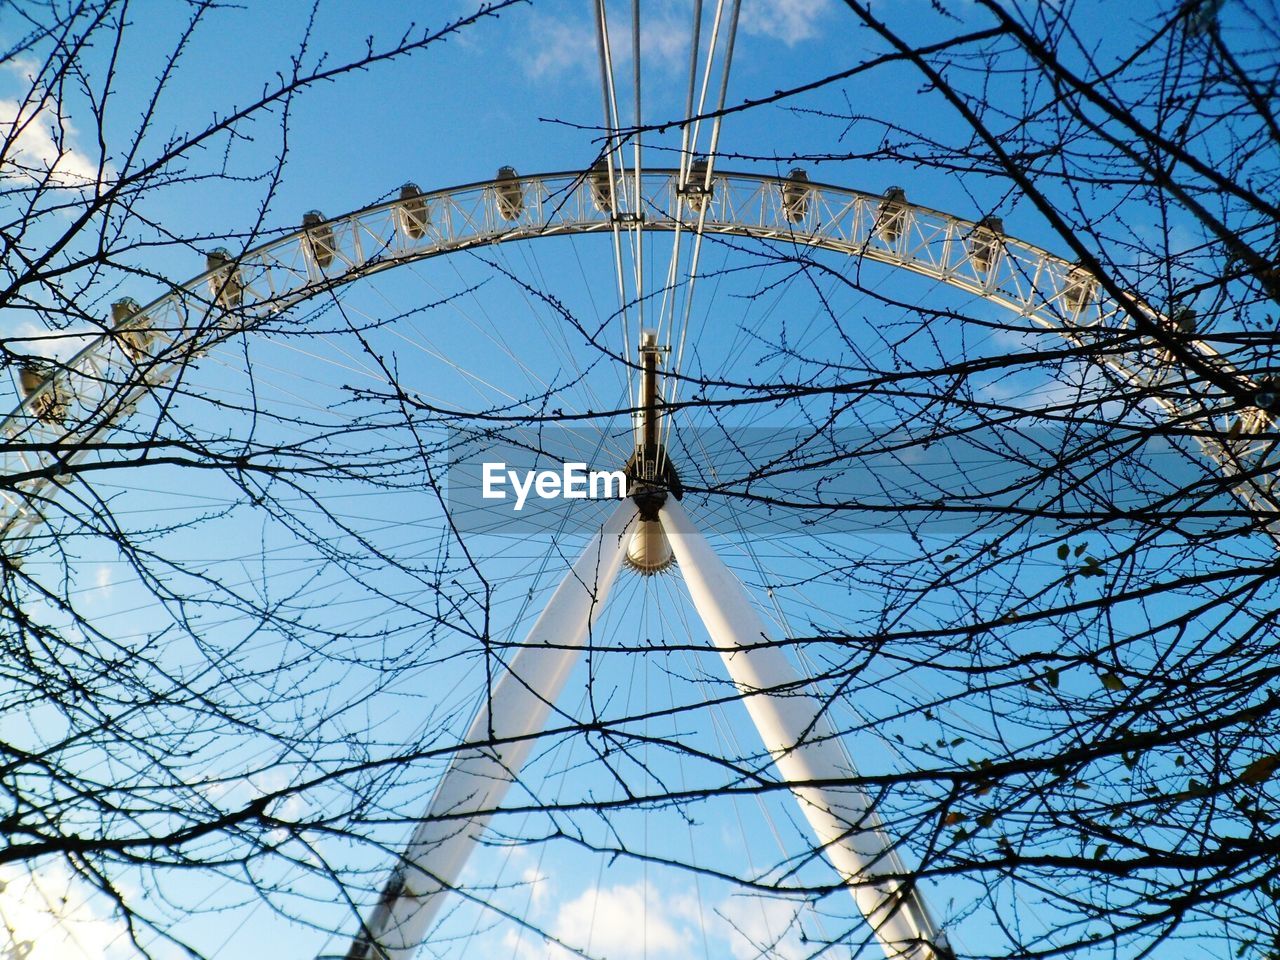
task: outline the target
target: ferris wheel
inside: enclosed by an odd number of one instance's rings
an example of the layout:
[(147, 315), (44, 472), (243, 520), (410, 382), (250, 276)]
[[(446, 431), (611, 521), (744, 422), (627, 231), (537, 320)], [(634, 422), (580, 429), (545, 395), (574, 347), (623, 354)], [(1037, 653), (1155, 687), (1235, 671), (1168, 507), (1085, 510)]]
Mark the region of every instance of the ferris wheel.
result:
[[(597, 762), (605, 779), (628, 780), (587, 740), (609, 726), (733, 772), (726, 785), (785, 789), (818, 851), (836, 874), (886, 957), (943, 960), (952, 953), (895, 819), (863, 785), (839, 697), (812, 676), (803, 638), (839, 636), (867, 605), (838, 599), (829, 576), (858, 562), (848, 544), (809, 522), (845, 506), (849, 489), (801, 506), (756, 471), (777, 438), (840, 443), (850, 424), (883, 440), (904, 416), (855, 414), (831, 387), (893, 352), (888, 338), (852, 344), (842, 322), (857, 312), (843, 274), (917, 278), (944, 313), (946, 297), (989, 306), (1082, 350), (1121, 330), (1142, 340), (1142, 349), (1104, 353), (1099, 375), (1153, 395), (1157, 415), (1204, 426), (1199, 451), (1249, 506), (1275, 509), (1271, 491), (1254, 480), (1271, 447), (1253, 437), (1271, 427), (1272, 396), (1193, 336), (1175, 357), (1160, 334), (1189, 320), (1115, 294), (1089, 270), (1006, 234), (999, 219), (966, 220), (912, 203), (900, 187), (864, 192), (821, 182), (802, 167), (772, 176), (726, 170), (717, 151), (739, 13), (737, 0), (694, 11), (686, 117), (672, 166), (648, 165), (641, 130), (639, 5), (631, 31), (635, 125), (626, 129), (607, 5), (594, 3), (605, 117), (603, 149), (579, 170), (529, 175), (504, 165), (491, 180), (429, 190), (407, 183), (381, 204), (335, 218), (311, 210), (297, 229), (252, 250), (211, 250), (204, 272), (147, 305), (119, 300), (110, 330), (61, 368), (22, 370), (23, 403), (3, 423), (5, 474), (19, 480), (0, 507), (6, 554), (15, 565), (68, 537), (66, 499), (79, 497), (75, 471), (102, 461), (120, 436), (135, 440), (169, 407), (206, 406), (189, 414), (190, 437), (163, 438), (175, 458), (219, 438), (223, 469), (259, 467), (240, 431), (274, 410), (279, 473), (298, 501), (319, 500), (302, 463), (315, 462), (335, 506), (316, 505), (317, 528), (300, 533), (318, 552), (332, 536), (331, 575), (308, 585), (307, 562), (262, 535), (263, 553), (281, 552), (288, 597), (341, 595), (340, 583), (358, 580), (389, 606), (372, 614), (363, 595), (352, 618), (324, 625), (331, 638), (361, 634), (345, 655), (355, 661), (380, 632), (405, 635), (420, 616), (458, 635), (422, 661), (411, 643), (385, 661), (407, 667), (379, 688), (383, 724), (396, 717), (401, 686), (437, 671), (459, 685), (450, 718), (469, 718), (456, 742), (432, 751), (429, 802), (373, 900), (344, 904), (355, 916), (347, 960), (413, 957), (452, 902), (477, 900), (466, 865), (496, 837), (534, 842), (499, 823), (545, 799), (523, 776), (569, 742), (555, 775)], [(626, 476), (626, 496), (605, 504), (565, 504), (534, 519), (488, 514), (474, 501), (443, 501), (438, 456), (481, 457), (501, 442), (540, 458), (563, 451)], [(675, 638), (652, 654), (659, 661), (708, 640), (724, 671), (718, 681), (691, 667), (660, 709), (628, 701), (615, 711), (590, 701), (616, 682), (599, 660), (643, 658), (655, 635)], [(692, 713), (744, 710), (762, 746), (739, 746), (730, 761), (703, 748)], [(344, 463), (381, 465), (385, 509), (366, 512), (342, 475)], [(456, 595), (439, 610), (442, 568), (473, 592), (514, 588), (475, 606), (495, 620), (477, 628)], [(1198, 367), (1258, 398), (1253, 408), (1180, 388)], [(205, 517), (221, 513), (226, 492), (197, 489), (182, 509)], [(811, 314), (798, 330), (777, 313), (774, 284)], [(544, 805), (565, 817), (601, 808), (583, 797)], [(425, 521), (398, 512), (427, 490), (437, 501)], [(632, 729), (665, 712), (676, 727), (656, 738)], [(585, 712), (564, 702), (586, 659)], [(808, 294), (790, 289), (800, 263), (823, 277)], [(251, 532), (238, 502), (224, 529), (237, 538)], [(328, 347), (303, 337), (306, 324), (334, 332)], [(457, 541), (457, 548), (421, 550), (428, 536)], [(784, 515), (776, 547), (759, 540)], [(703, 784), (688, 792), (699, 803), (717, 791)], [(660, 844), (637, 859), (663, 861)], [(634, 851), (621, 841), (600, 857)], [(860, 680), (867, 694), (885, 678)], [(822, 367), (833, 379), (803, 379)]]

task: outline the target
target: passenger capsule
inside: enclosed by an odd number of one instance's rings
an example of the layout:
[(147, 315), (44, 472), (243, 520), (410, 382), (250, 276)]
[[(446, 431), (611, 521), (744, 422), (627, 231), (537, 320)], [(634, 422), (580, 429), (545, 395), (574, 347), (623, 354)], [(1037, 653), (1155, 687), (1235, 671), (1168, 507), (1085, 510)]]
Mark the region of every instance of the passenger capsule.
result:
[(153, 333), (145, 323), (130, 324), (131, 320), (138, 315), (141, 308), (135, 299), (126, 297), (111, 303), (112, 336), (127, 354), (136, 361), (146, 355)]
[(905, 227), (907, 205), (905, 192), (900, 186), (891, 186), (885, 192), (880, 202), (873, 230), (876, 235), (887, 244), (893, 245), (901, 236)]
[(1186, 33), (1192, 37), (1201, 37), (1210, 35), (1219, 29), (1219, 12), (1224, 0), (1201, 0), (1193, 4), (1186, 14)]
[(703, 213), (706, 209), (715, 192), (715, 182), (707, 183), (709, 163), (705, 157), (693, 157), (689, 167), (688, 178), (684, 187), (680, 192), (690, 209), (699, 214)]
[(1179, 298), (1175, 298), (1171, 303), (1168, 315), (1169, 325), (1178, 332), (1186, 334), (1193, 334), (1196, 330), (1197, 311)]
[(216, 248), (207, 255), (206, 262), (208, 271), (214, 271), (208, 281), (211, 298), (224, 309), (231, 309), (241, 306), (244, 288), (239, 268), (232, 260), (230, 252), (225, 248)]
[(791, 170), (782, 187), (782, 202), (784, 214), (788, 222), (795, 224), (802, 222), (805, 218), (811, 189), (806, 171), (802, 168), (796, 167)]
[(30, 360), (22, 364), (19, 371), (19, 380), (24, 402), (31, 402), (33, 412), (37, 419), (47, 424), (59, 423), (65, 419), (66, 406), (58, 392), (58, 385), (54, 377), (52, 368), (43, 361)]
[(29, 361), (20, 367), (20, 384), (24, 400), (30, 399), (35, 393), (39, 391), (49, 377), (49, 372), (47, 366), (37, 361)]
[(1280, 410), (1280, 380), (1270, 374), (1260, 378), (1257, 382), (1258, 388), (1254, 397), (1255, 406), (1268, 413), (1273, 413)]
[(519, 175), (512, 166), (501, 166), (495, 178), (499, 181), (495, 188), (496, 203), (499, 215), (505, 220), (512, 222), (519, 220), (524, 210), (524, 199), (523, 186), (519, 180)]
[(327, 269), (333, 262), (335, 253), (335, 237), (332, 223), (326, 221), (324, 214), (318, 210), (312, 210), (303, 214), (302, 227), (306, 232), (304, 239), (304, 245), (308, 258), (321, 270)]
[(1097, 280), (1082, 265), (1073, 265), (1067, 275), (1062, 294), (1062, 303), (1071, 314), (1078, 314), (1092, 301), (1097, 288)]
[(594, 162), (588, 173), (587, 179), (591, 193), (593, 206), (601, 213), (612, 213), (614, 209), (614, 190), (607, 159), (602, 157)]
[(404, 235), (414, 240), (421, 240), (425, 235), (430, 219), (427, 202), (422, 192), (416, 184), (409, 182), (401, 186), (395, 209), (397, 223), (400, 230)]
[(1252, 405), (1241, 407), (1228, 431), (1229, 435), (1252, 435), (1267, 432), (1273, 429), (1273, 416), (1280, 408), (1280, 384), (1273, 375), (1265, 375), (1256, 379)]
[(974, 229), (969, 242), (970, 250), (970, 259), (977, 272), (984, 274), (990, 272), (999, 255), (1001, 247), (1000, 237), (1003, 233), (1003, 224), (1000, 218), (989, 216), (983, 218)]

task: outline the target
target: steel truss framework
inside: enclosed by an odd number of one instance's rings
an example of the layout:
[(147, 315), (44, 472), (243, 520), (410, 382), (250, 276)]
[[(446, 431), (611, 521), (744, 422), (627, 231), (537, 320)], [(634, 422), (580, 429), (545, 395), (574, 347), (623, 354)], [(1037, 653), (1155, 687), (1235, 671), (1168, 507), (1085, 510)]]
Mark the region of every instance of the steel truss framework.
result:
[[(1203, 452), (1234, 482), (1237, 494), (1255, 511), (1277, 512), (1270, 485), (1255, 479), (1270, 472), (1272, 414), (1229, 395), (1187, 391), (1184, 365), (1200, 365), (1237, 384), (1246, 397), (1263, 391), (1201, 339), (1189, 338), (1179, 363), (1156, 337), (1140, 332), (1132, 314), (1101, 294), (1096, 278), (1047, 252), (1003, 235), (993, 222), (973, 223), (907, 203), (899, 191), (877, 196), (801, 180), (717, 173), (707, 186), (682, 185), (677, 171), (657, 171), (614, 182), (595, 171), (518, 178), (510, 173), (495, 180), (428, 194), (402, 192), (400, 199), (332, 220), (309, 216), (304, 228), (239, 256), (211, 254), (209, 270), (143, 308), (120, 311), (110, 328), (66, 365), (42, 377), (24, 377), (25, 401), (0, 424), (3, 483), (0, 534), (6, 555), (16, 559), (36, 536), (44, 500), (55, 493), (61, 477), (146, 396), (207, 350), (333, 287), (400, 264), (495, 242), (612, 230), (623, 221), (651, 230), (679, 230), (780, 241), (795, 248), (821, 248), (910, 270), (992, 301), (1086, 349), (1101, 337), (1132, 336), (1130, 349), (1103, 351), (1099, 361), (1119, 384), (1153, 398), (1182, 429), (1198, 430)], [(937, 930), (870, 801), (856, 786), (821, 703), (808, 694), (736, 580), (673, 499), (659, 513), (692, 600), (765, 743), (819, 840), (889, 956), (923, 960), (946, 957), (945, 937)], [(487, 820), (516, 776), (620, 567), (634, 508), (625, 501), (571, 569), (474, 723), (375, 910), (349, 952), (349, 958), (406, 957), (413, 953)], [(1139, 305), (1145, 323), (1172, 328), (1171, 318)]]
[[(41, 522), (41, 506), (65, 471), (146, 395), (216, 343), (279, 315), (298, 302), (371, 273), (426, 258), (498, 242), (612, 230), (618, 223), (640, 221), (646, 230), (686, 230), (714, 234), (779, 241), (799, 249), (819, 248), (906, 269), (974, 294), (1058, 334), (1078, 348), (1129, 336), (1128, 348), (1104, 350), (1098, 361), (1123, 389), (1154, 400), (1180, 429), (1194, 433), (1207, 458), (1236, 483), (1235, 491), (1248, 507), (1263, 516), (1280, 512), (1280, 492), (1273, 491), (1273, 468), (1280, 456), (1272, 437), (1275, 417), (1260, 406), (1241, 407), (1238, 396), (1255, 397), (1271, 388), (1248, 379), (1203, 339), (1180, 337), (1190, 360), (1217, 371), (1219, 382), (1235, 381), (1240, 390), (1190, 390), (1188, 373), (1152, 335), (1138, 333), (1133, 315), (1103, 293), (1096, 279), (1063, 259), (979, 224), (906, 202), (900, 193), (882, 196), (786, 178), (716, 172), (709, 191), (680, 184), (678, 170), (653, 170), (638, 179), (619, 177), (612, 186), (595, 171), (504, 178), (398, 199), (327, 221), (311, 218), (306, 227), (235, 257), (210, 255), (210, 269), (144, 307), (128, 312), (70, 361), (32, 384), (23, 403), (0, 423), (0, 499), (0, 536), (7, 556), (19, 557)], [(1139, 303), (1145, 321), (1173, 331), (1175, 320)], [(1266, 525), (1280, 539), (1280, 520)]]

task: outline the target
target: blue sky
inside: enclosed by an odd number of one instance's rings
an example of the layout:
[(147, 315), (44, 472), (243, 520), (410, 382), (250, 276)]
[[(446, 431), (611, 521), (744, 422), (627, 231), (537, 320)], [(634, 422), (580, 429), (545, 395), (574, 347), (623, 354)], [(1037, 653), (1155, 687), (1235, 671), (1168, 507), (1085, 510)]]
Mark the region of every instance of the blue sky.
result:
[[(288, 160), (263, 221), (265, 233), (290, 229), (312, 207), (333, 216), (389, 197), (408, 179), (428, 190), (487, 179), (504, 163), (526, 173), (579, 169), (596, 156), (600, 99), (588, 3), (564, 0), (514, 8), (418, 55), (309, 91), (290, 113)], [(848, 898), (829, 897), (793, 925), (794, 903), (743, 898), (718, 881), (604, 858), (565, 843), (482, 850), (467, 879), (496, 886), (493, 900), (559, 937), (617, 960), (698, 956), (750, 958), (772, 941), (772, 957), (799, 960), (813, 949), (798, 936), (835, 937), (857, 925)], [(721, 146), (725, 168), (784, 174), (797, 154), (861, 153), (879, 142), (885, 130), (868, 119), (853, 124), (792, 109), (841, 114), (866, 103), (949, 138), (962, 129), (906, 68), (893, 68), (792, 101), (729, 118)], [(302, 5), (254, 3), (215, 11), (185, 53), (145, 147), (253, 97), (273, 72), (286, 69), (310, 10)], [(876, 46), (834, 0), (746, 0), (728, 101), (758, 97), (835, 72)], [(671, 815), (623, 815), (613, 827), (631, 843), (724, 870), (769, 871), (795, 853), (804, 835), (787, 797), (694, 812), (692, 823)], [(474, 653), (446, 645), (428, 651), (364, 709), (363, 725), (377, 751), (460, 731), (477, 691)], [(187, 934), (219, 958), (262, 953), (308, 957), (327, 944), (324, 935), (286, 921), (233, 885), (198, 877), (162, 890)], [(141, 251), (136, 264), (175, 281), (199, 273), (213, 237), (238, 235), (260, 215), (262, 183), (199, 180), (149, 198), (146, 214), (196, 245)], [(710, 370), (789, 372), (758, 339), (743, 346), (728, 333), (818, 316), (817, 292), (797, 283), (778, 304), (750, 298), (750, 280), (730, 275), (699, 303), (704, 333), (697, 358)], [(309, 570), (277, 532), (238, 515), (218, 539), (187, 542), (177, 530), (161, 542), (270, 592), (302, 587)], [(672, 653), (654, 657), (638, 674), (624, 657), (597, 667), (598, 697), (621, 716), (648, 703), (689, 702), (723, 688), (723, 675), (709, 654)], [(813, 179), (877, 192), (899, 183), (916, 202), (976, 219), (1001, 201), (995, 184), (857, 160), (806, 163)], [(183, 6), (153, 1), (133, 7), (118, 97), (107, 122), (108, 154), (118, 159), (161, 60), (182, 26)], [(424, 956), (558, 960), (567, 954), (517, 926), (463, 905), (446, 916)], [(646, 4), (645, 93), (648, 120), (681, 116), (687, 37), (681, 0)], [(574, 255), (550, 243), (545, 252), (494, 251), (493, 260), (530, 281), (576, 271), (565, 301), (607, 316), (615, 298), (606, 250)], [(405, 27), (407, 12), (389, 3), (322, 6), (305, 59), (352, 57), (370, 33), (389, 37)], [(122, 955), (118, 923), (74, 891), (59, 933), (42, 932), (30, 960)], [(490, 273), (488, 260), (472, 257), (351, 292), (348, 305), (365, 312), (465, 289)], [(877, 583), (867, 572), (848, 593), (828, 581), (760, 604), (801, 633), (808, 608), (856, 623), (878, 611)], [(546, 543), (496, 547), (495, 569), (510, 576), (513, 589), (500, 597), (501, 634), (517, 637), (536, 611), (522, 596), (542, 596), (556, 582), (555, 563), (531, 571)], [(651, 634), (701, 635), (676, 579), (646, 584), (634, 578), (619, 585), (605, 634), (623, 636), (646, 598), (661, 597), (665, 612), (642, 625)], [(144, 593), (114, 566), (108, 551), (86, 544), (80, 562), (87, 601), (126, 633)], [(573, 795), (604, 795), (614, 787), (577, 742), (535, 758), (536, 781)], [(520, 349), (521, 322), (536, 311), (513, 286), (496, 283), (466, 303), (474, 323)], [(52, 867), (33, 881), (6, 877), (5, 918), (36, 935), (67, 881)], [(679, 717), (651, 734), (752, 752), (743, 716), (729, 711)], [(766, 589), (772, 568), (797, 576), (821, 565), (793, 543), (741, 548), (734, 565), (753, 586)], [(426, 507), (403, 523), (398, 499), (374, 502), (364, 519), (407, 556), (441, 519)], [(166, 493), (120, 491), (121, 503), (154, 509), (172, 495), (176, 516), (233, 496), (213, 481), (193, 487), (161, 473), (156, 482)], [(929, 693), (886, 667), (859, 690), (865, 701), (845, 707), (852, 727), (892, 712), (895, 700)], [(232, 177), (259, 171), (279, 150), (278, 117), (242, 127), (226, 163)], [(348, 596), (363, 630), (375, 619), (415, 652), (404, 610), (364, 614), (367, 598), (335, 577), (322, 582), (333, 615)], [(898, 763), (890, 732), (923, 737), (923, 729), (906, 722), (851, 747), (864, 771)], [(226, 802), (286, 783), (291, 769), (284, 763), (216, 787)], [(928, 0), (896, 0), (883, 7), (916, 39), (936, 28)], [(1052, 249), (1059, 245), (1025, 204), (1005, 213), (1009, 232)], [(849, 295), (839, 308), (886, 336), (903, 321)], [(332, 892), (317, 884), (282, 896), (323, 924)], [(663, 756), (652, 771), (629, 759), (633, 784), (702, 774)], [(208, 389), (232, 392), (246, 381), (233, 358), (204, 368)], [(849, 556), (907, 555), (910, 539), (891, 535), (846, 547)], [(278, 343), (254, 355), (302, 382), (312, 369)], [(150, 301), (162, 288), (134, 277), (99, 296), (101, 312), (119, 294)], [(953, 930), (958, 941), (980, 951), (991, 926), (979, 911)], [(461, 325), (452, 347), (515, 378), (519, 373), (501, 356), (489, 361)], [(406, 380), (427, 391), (439, 374), (403, 346)], [(72, 114), (71, 174), (94, 153), (82, 126)], [(1061, 387), (1013, 382), (989, 385), (993, 395), (1033, 397)], [(461, 0), (441, 0), (415, 12), (438, 21), (471, 9)], [(964, 912), (966, 886), (936, 891), (938, 913)], [(560, 368), (554, 348), (528, 345), (530, 363), (541, 372)], [(0, 109), (21, 81), (23, 64), (8, 64), (0, 78)], [(359, 665), (331, 680), (335, 697), (362, 689)], [(392, 799), (423, 795), (435, 771), (424, 767)], [(674, 139), (652, 137), (647, 163), (668, 166)], [(939, 308), (950, 302), (947, 292), (908, 284), (901, 289)], [(955, 728), (990, 735), (981, 715), (952, 717)], [(288, 571), (268, 577), (253, 568), (273, 551)], [(831, 879), (823, 864), (806, 864), (797, 876), (820, 884)], [(569, 689), (572, 710), (586, 709), (584, 672)], [(3, 317), (5, 335), (36, 333), (26, 320)], [(610, 841), (603, 823), (581, 835), (583, 846)], [(1010, 334), (976, 345), (981, 352), (1017, 346)], [(1047, 564), (1029, 572), (1027, 590), (1058, 572)], [(812, 353), (838, 349), (830, 335), (813, 334)], [(240, 626), (210, 620), (210, 633), (229, 638)], [(196, 408), (189, 415), (212, 431), (214, 411)], [(1104, 11), (1121, 28), (1141, 11)], [(340, 369), (337, 353), (316, 358), (317, 370)], [(49, 146), (35, 132), (25, 148), (36, 157)], [(289, 646), (279, 639), (251, 656), (270, 657)], [(206, 152), (192, 169), (218, 168), (222, 160)], [(535, 834), (553, 826), (533, 818), (517, 827)], [(709, 265), (731, 264), (735, 251), (715, 251)], [(977, 14), (964, 1), (951, 8), (962, 21)], [(717, 532), (732, 540), (731, 520), (720, 516)], [(124, 881), (140, 890), (152, 880), (133, 875)], [(217, 903), (227, 911), (207, 914), (191, 908)], [(381, 834), (394, 847), (401, 825)], [(959, 344), (944, 332), (942, 353)], [(1, 18), (0, 42), (13, 36)], [(728, 342), (742, 350), (726, 360)]]

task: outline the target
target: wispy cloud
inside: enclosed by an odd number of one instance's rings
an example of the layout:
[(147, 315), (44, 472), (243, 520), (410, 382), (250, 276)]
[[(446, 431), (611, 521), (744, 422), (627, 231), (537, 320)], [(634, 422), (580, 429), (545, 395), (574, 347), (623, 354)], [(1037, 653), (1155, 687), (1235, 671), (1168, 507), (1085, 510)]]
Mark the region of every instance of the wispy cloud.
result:
[(45, 92), (39, 79), (41, 65), (36, 59), (20, 56), (0, 64), (0, 181), (20, 178), (47, 182), (60, 187), (90, 187), (115, 175), (108, 163), (99, 171), (99, 158), (81, 144), (76, 126), (66, 113), (58, 98)]
[(741, 16), (742, 27), (747, 33), (780, 41), (789, 46), (818, 37), (823, 29), (822, 22), (834, 9), (831, 0), (744, 0)]
[(0, 955), (36, 960), (77, 960), (83, 958), (106, 960), (131, 954), (123, 922), (110, 916), (88, 885), (74, 878), (66, 867), (53, 863), (30, 871), (20, 868), (7, 868), (0, 873)]
[[(673, 894), (665, 895), (652, 884), (638, 882), (587, 889), (575, 898), (561, 905), (547, 931), (562, 943), (613, 960), (678, 960), (701, 953), (701, 918), (694, 907), (695, 897)], [(531, 943), (527, 935), (521, 936), (513, 932), (506, 937), (506, 946), (521, 960), (569, 960), (577, 955), (549, 941)]]
[(23, 320), (8, 333), (10, 347), (16, 352), (31, 354), (52, 360), (65, 361), (85, 347), (101, 332), (80, 326), (62, 331), (52, 332), (29, 320)]
[(524, 52), (524, 69), (533, 78), (543, 78), (590, 68), (596, 63), (596, 47), (591, 24), (586, 21), (570, 21), (539, 15), (530, 15), (526, 35), (533, 41)]
[[(535, 14), (528, 17), (525, 35), (531, 41), (523, 56), (526, 72), (537, 78), (589, 71), (593, 79), (599, 70), (595, 22), (588, 17)], [(834, 10), (832, 0), (744, 0), (740, 22), (742, 33), (791, 46), (818, 36), (824, 28), (823, 22)], [(692, 33), (692, 5), (686, 0), (644, 5), (641, 32), (641, 58), (646, 65), (665, 71), (688, 63)], [(629, 69), (632, 57), (630, 17), (617, 15), (610, 19), (611, 52), (615, 70)], [(711, 14), (704, 11), (702, 42), (704, 47), (711, 35)]]
[(98, 160), (78, 146), (78, 134), (72, 122), (52, 108), (33, 109), (17, 100), (0, 98), (0, 146), (3, 150), (3, 158), (0, 162), (0, 180), (17, 178), (44, 181), (63, 187), (93, 187), (101, 179), (110, 179), (112, 173), (108, 167), (100, 171)]
[[(590, 71), (587, 75), (591, 80), (599, 76), (598, 44), (595, 23), (587, 18), (568, 18), (534, 14), (529, 18), (527, 36), (534, 41), (525, 52), (524, 68), (534, 79)], [(688, 61), (691, 30), (688, 12), (676, 6), (667, 5), (659, 7), (646, 7), (641, 32), (641, 57), (644, 64), (665, 69)], [(610, 49), (615, 71), (629, 70), (633, 58), (629, 18), (619, 18), (617, 24), (610, 20)]]
[[(655, 884), (641, 881), (587, 888), (560, 907), (542, 928), (563, 945), (612, 960), (683, 960), (710, 950), (712, 955), (752, 960), (802, 960), (812, 955), (812, 944), (805, 943), (797, 917), (804, 906), (790, 901), (748, 896), (733, 896), (717, 901), (701, 899), (693, 889), (658, 888)], [(527, 933), (513, 930), (504, 934), (504, 951), (519, 960), (569, 960), (577, 955), (549, 940), (538, 941)]]
[(721, 921), (716, 926), (717, 932), (728, 944), (733, 957), (743, 960), (758, 960), (764, 956), (773, 960), (800, 960), (813, 956), (813, 945), (803, 942), (797, 916), (802, 907), (787, 901), (748, 896), (737, 896), (721, 902), (716, 911)]

